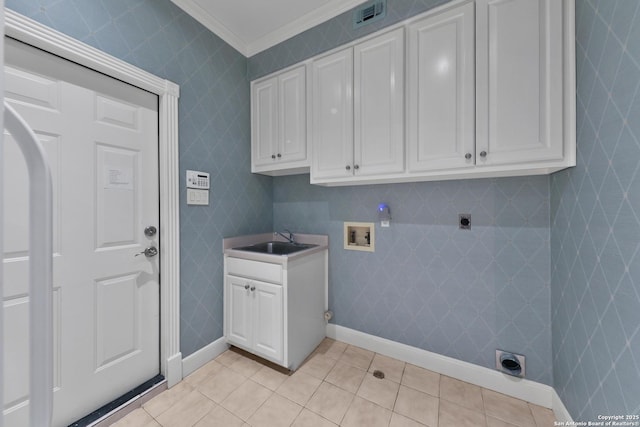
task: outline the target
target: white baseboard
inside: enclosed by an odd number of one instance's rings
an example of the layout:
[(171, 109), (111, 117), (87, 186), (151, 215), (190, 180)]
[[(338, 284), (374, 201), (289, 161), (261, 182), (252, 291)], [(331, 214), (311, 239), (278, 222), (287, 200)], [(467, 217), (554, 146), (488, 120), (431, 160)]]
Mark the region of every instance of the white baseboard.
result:
[(182, 353), (177, 353), (167, 359), (167, 367), (165, 375), (167, 381), (167, 385), (169, 388), (172, 387), (181, 381), (183, 377), (182, 357)]
[(229, 348), (224, 337), (222, 337), (190, 355), (182, 360), (182, 369), (183, 377), (187, 376), (221, 354)]
[(466, 362), (361, 332), (334, 324), (327, 324), (327, 336), (386, 356), (395, 358), (420, 367), (492, 390), (548, 408), (555, 408), (552, 396), (555, 391), (552, 387), (533, 381), (513, 377), (488, 368)]
[(571, 416), (555, 389), (553, 389), (552, 393), (552, 409), (554, 413), (557, 420), (566, 423), (574, 421)]

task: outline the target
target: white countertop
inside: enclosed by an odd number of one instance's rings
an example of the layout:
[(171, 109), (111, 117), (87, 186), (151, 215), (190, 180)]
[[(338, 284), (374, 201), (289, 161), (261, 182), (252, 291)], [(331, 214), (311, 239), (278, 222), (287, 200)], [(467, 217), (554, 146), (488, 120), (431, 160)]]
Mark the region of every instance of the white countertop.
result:
[(280, 264), (285, 265), (289, 262), (321, 251), (328, 250), (328, 236), (325, 235), (293, 234), (295, 243), (318, 245), (317, 246), (286, 255), (271, 254), (232, 249), (265, 242), (276, 241), (286, 242), (287, 240), (277, 234), (271, 233), (259, 234), (227, 238), (223, 239), (223, 249), (225, 256), (240, 258), (276, 264)]

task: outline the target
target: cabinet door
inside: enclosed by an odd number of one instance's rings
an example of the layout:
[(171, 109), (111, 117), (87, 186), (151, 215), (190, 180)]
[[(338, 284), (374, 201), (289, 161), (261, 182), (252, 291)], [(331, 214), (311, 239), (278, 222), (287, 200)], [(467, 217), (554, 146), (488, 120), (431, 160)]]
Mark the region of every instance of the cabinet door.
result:
[(312, 67), (312, 148), (313, 152), (311, 174), (311, 182), (327, 178), (336, 178), (353, 176), (353, 97), (352, 89), (353, 71), (353, 49), (347, 49), (314, 61)]
[(279, 121), (279, 133), (276, 157), (278, 161), (285, 162), (299, 161), (307, 159), (306, 122), (306, 71), (304, 66), (284, 73), (278, 77)]
[(404, 172), (404, 29), (401, 28), (355, 46), (354, 53), (354, 167), (356, 176), (365, 176)]
[(252, 164), (256, 166), (272, 164), (277, 160), (276, 153), (278, 145), (278, 118), (277, 114), (278, 108), (278, 77), (273, 78), (253, 84), (251, 97), (252, 111)]
[(226, 282), (226, 320), (225, 331), (227, 339), (229, 342), (248, 349), (251, 348), (252, 335), (251, 330), (252, 326), (251, 321), (252, 317), (251, 310), (251, 293), (248, 280), (233, 276), (227, 275)]
[(408, 85), (408, 126), (409, 172), (417, 172), (468, 167), (475, 165), (475, 131), (474, 12), (473, 2), (425, 19), (410, 25), (408, 31), (409, 58)]
[(478, 165), (512, 164), (562, 159), (563, 155), (563, 0), (476, 0), (477, 24), (477, 131), (476, 148)]
[(284, 333), (283, 298), (282, 286), (256, 281), (252, 281), (250, 285), (256, 289), (252, 291), (253, 307), (253, 348), (256, 354), (267, 357), (273, 360), (283, 362), (283, 337)]

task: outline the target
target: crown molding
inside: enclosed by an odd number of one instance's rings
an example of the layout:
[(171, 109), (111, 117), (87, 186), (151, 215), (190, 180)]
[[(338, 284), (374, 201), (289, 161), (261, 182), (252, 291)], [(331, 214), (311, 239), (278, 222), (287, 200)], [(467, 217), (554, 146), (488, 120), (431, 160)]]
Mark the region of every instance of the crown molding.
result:
[(221, 22), (209, 14), (193, 0), (170, 0), (175, 4), (227, 43), (239, 52), (246, 57), (248, 57), (247, 50), (247, 44), (232, 31)]
[(364, 3), (369, 0), (332, 0), (321, 7), (316, 9), (264, 36), (248, 44), (246, 50), (249, 57), (276, 45), (284, 41), (316, 26), (352, 9), (360, 4)]
[(246, 57), (250, 57), (326, 21), (347, 11), (368, 0), (331, 0), (322, 6), (262, 37), (253, 41), (246, 42), (220, 21), (209, 14), (193, 0), (170, 0), (175, 4)]

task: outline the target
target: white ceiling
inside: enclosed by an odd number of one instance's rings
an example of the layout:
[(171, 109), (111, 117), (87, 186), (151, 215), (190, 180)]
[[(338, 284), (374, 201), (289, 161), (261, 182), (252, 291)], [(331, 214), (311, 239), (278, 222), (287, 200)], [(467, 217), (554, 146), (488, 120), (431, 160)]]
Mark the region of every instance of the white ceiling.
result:
[(336, 16), (368, 0), (171, 0), (178, 6), (247, 57), (251, 56)]

